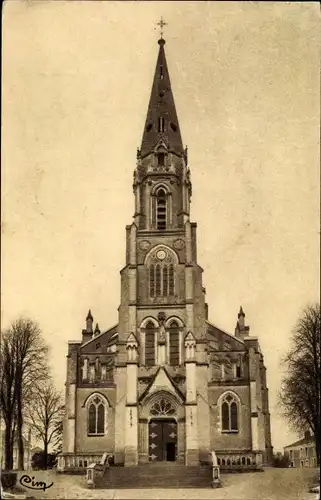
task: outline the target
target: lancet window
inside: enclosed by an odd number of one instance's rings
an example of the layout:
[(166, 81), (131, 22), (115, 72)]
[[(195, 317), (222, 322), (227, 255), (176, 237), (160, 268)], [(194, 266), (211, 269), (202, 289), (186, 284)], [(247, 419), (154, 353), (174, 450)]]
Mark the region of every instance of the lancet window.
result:
[(170, 365), (175, 366), (179, 365), (179, 327), (176, 321), (172, 321), (170, 325), (169, 332), (169, 359)]
[(165, 191), (162, 187), (157, 191), (156, 198), (156, 223), (157, 229), (162, 230), (166, 229), (167, 223), (166, 225), (167, 219), (167, 196)]
[(145, 365), (148, 366), (154, 366), (155, 364), (155, 338), (156, 330), (154, 325), (151, 321), (147, 323), (145, 333)]
[(107, 427), (107, 403), (102, 397), (98, 395), (94, 395), (87, 403), (87, 411), (88, 433), (89, 436), (100, 435), (100, 436), (105, 434), (105, 430)]
[(238, 403), (235, 397), (228, 393), (222, 400), (221, 405), (222, 432), (238, 432), (239, 427), (238, 424), (238, 414), (239, 412)]
[(150, 297), (170, 296), (174, 295), (174, 266), (171, 264), (167, 265), (166, 263), (159, 263), (155, 264), (151, 264), (149, 269)]

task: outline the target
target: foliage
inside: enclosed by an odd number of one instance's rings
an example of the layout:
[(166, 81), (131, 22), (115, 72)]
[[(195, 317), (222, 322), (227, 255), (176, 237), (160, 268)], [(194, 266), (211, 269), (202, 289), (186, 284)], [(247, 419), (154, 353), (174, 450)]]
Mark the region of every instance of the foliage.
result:
[(57, 463), (57, 455), (54, 453), (47, 453), (47, 459), (44, 451), (39, 451), (41, 452), (36, 452), (32, 457), (32, 461), (31, 463), (32, 469), (36, 470), (39, 469), (45, 469), (49, 468), (50, 469), (54, 467)]
[(5, 489), (9, 489), (15, 486), (17, 481), (17, 473), (11, 472), (1, 472), (1, 483), (3, 488)]
[[(321, 373), (320, 366), (320, 305), (316, 304), (305, 308), (293, 331), (291, 347), (283, 362), (285, 369), (285, 375), (281, 387), (279, 397), (283, 413), (293, 429), (302, 434), (306, 429), (311, 430), (315, 437), (320, 435), (320, 377)], [(318, 463), (320, 459), (320, 443), (316, 438), (316, 448)]]
[(278, 453), (273, 455), (273, 467), (280, 468), (288, 468), (290, 464), (289, 456), (286, 454), (284, 455), (280, 453)]

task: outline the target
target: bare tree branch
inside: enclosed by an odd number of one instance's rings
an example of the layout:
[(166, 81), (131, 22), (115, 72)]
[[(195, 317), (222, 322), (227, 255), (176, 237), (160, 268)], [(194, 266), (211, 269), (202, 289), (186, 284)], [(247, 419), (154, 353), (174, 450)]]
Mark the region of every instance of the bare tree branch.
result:
[(2, 334), (0, 379), (1, 383), (0, 392), (0, 404), (6, 428), (5, 433), (5, 465), (6, 469), (12, 469), (12, 453), (14, 430), (16, 430), (16, 436), (19, 454), (18, 468), (23, 469), (24, 461), (24, 449), (22, 432), (24, 420), (23, 415), (29, 402), (32, 398), (34, 393), (44, 382), (48, 377), (48, 348), (43, 339), (38, 325), (30, 319), (19, 318)]
[(279, 396), (284, 415), (294, 430), (301, 432), (308, 429), (312, 430), (315, 437), (318, 465), (320, 462), (320, 444), (317, 438), (320, 433), (320, 377), (321, 373), (320, 364), (320, 304), (306, 307), (293, 330), (291, 348), (283, 360), (286, 373), (283, 379)]
[(44, 447), (44, 452), (45, 456), (44, 461), (47, 465), (48, 448), (54, 437), (58, 437), (60, 430), (59, 424), (62, 420), (64, 412), (63, 399), (63, 395), (55, 389), (51, 380), (48, 380), (45, 386), (35, 393), (32, 402), (28, 407), (27, 420), (32, 426), (37, 437), (42, 440)]

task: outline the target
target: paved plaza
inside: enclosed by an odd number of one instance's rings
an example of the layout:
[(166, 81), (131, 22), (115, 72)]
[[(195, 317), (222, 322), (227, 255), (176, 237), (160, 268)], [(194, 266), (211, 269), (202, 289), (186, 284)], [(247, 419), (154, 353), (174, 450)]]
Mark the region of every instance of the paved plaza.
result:
[[(317, 495), (307, 491), (318, 469), (277, 469), (269, 468), (263, 473), (222, 474), (223, 488), (219, 489), (191, 489), (134, 489), (129, 490), (121, 489), (87, 489), (84, 476), (61, 475), (51, 471), (30, 471), (28, 475), (36, 481), (44, 481), (48, 485), (53, 482), (53, 486), (45, 491), (26, 490), (27, 494), (38, 499), (111, 499), (126, 500), (151, 499), (155, 500), (168, 499), (178, 500), (189, 499), (195, 499), (264, 500), (316, 500)], [(23, 473), (21, 471), (18, 475), (18, 482)]]

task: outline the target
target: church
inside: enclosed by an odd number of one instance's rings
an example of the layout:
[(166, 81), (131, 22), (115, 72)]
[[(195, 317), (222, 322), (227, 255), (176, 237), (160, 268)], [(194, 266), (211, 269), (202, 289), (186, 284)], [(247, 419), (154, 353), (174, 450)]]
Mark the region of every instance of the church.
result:
[(263, 356), (257, 337), (251, 336), (242, 306), (237, 314), (235, 331), (231, 333), (224, 331), (210, 321), (205, 289), (202, 283), (203, 270), (197, 259), (197, 224), (189, 219), (192, 188), (187, 150), (183, 145), (165, 54), (165, 41), (162, 36), (158, 42), (158, 56), (141, 145), (137, 152), (133, 183), (135, 210), (132, 223), (126, 227), (126, 247), (124, 267), (120, 270), (121, 290), (118, 323), (101, 332), (89, 309), (79, 341), (68, 341), (65, 412), (63, 431), (63, 452), (59, 458), (58, 471), (81, 469), (93, 462), (99, 461), (105, 452), (113, 456), (115, 465), (133, 466), (151, 462), (175, 462), (193, 467), (207, 461), (210, 451), (215, 451), (221, 467), (246, 467), (269, 463), (272, 455), (267, 379)]

